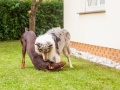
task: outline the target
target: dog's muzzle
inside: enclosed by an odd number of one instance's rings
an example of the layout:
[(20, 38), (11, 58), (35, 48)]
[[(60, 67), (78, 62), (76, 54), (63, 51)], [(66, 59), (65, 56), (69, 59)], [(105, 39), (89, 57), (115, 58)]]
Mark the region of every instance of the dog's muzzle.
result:
[(48, 60), (48, 57), (47, 53), (42, 53), (42, 56), (44, 61)]

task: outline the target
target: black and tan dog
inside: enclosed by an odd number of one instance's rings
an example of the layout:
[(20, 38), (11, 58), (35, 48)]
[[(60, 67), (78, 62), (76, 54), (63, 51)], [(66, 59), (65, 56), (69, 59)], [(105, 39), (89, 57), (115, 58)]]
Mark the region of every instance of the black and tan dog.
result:
[(32, 31), (28, 31), (27, 27), (26, 29), (25, 27), (25, 31), (22, 35), (20, 39), (22, 46), (22, 64), (21, 68), (24, 69), (25, 67), (25, 58), (26, 50), (34, 66), (37, 70), (52, 71), (57, 71), (62, 69), (66, 63), (65, 62), (55, 63), (51, 62), (48, 60), (49, 61), (44, 61), (41, 55), (38, 55), (35, 51), (34, 45), (36, 38), (36, 36), (34, 32)]

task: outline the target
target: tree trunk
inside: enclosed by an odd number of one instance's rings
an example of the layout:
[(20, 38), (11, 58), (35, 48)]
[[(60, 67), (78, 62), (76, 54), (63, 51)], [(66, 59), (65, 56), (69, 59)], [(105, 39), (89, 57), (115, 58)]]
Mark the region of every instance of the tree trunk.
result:
[(29, 18), (29, 30), (31, 30), (35, 32), (35, 24), (36, 26), (35, 22), (36, 24), (35, 18), (36, 20), (36, 16), (32, 16), (32, 14)]
[(29, 20), (29, 30), (31, 30), (35, 32), (36, 18), (36, 13), (38, 9), (39, 8), (42, 1), (43, 0), (39, 0), (37, 4), (36, 5), (36, 0), (32, 0), (31, 10), (28, 11), (29, 15), (30, 13)]
[(29, 30), (31, 30), (35, 32), (35, 26), (36, 18), (35, 5), (32, 5), (31, 8), (31, 13), (29, 19)]

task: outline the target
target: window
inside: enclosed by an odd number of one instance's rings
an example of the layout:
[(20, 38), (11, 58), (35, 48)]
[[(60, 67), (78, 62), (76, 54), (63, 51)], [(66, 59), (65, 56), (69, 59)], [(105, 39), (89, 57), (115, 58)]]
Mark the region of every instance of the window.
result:
[(94, 11), (105, 10), (105, 0), (86, 0), (86, 11)]

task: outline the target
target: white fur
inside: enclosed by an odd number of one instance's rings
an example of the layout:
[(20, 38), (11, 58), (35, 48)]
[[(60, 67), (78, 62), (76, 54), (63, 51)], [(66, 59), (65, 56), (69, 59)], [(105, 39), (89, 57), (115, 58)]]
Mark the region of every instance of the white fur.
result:
[[(51, 35), (47, 34), (43, 34), (45, 35), (38, 36), (36, 40), (35, 41), (36, 44), (38, 42), (44, 44), (48, 41), (52, 43), (53, 45), (53, 47), (51, 51), (50, 52), (49, 54), (48, 52), (48, 59), (53, 62), (56, 62), (56, 63), (60, 62), (61, 57), (56, 53), (55, 43)], [(39, 53), (38, 48), (35, 44), (35, 52), (39, 54), (40, 55), (42, 54), (40, 53)], [(54, 60), (53, 58), (55, 57), (55, 61)]]
[(59, 63), (61, 60), (60, 54), (59, 56), (57, 53), (55, 55), (56, 61), (54, 62)]
[(38, 36), (36, 40), (35, 41), (35, 42), (39, 42), (44, 44), (45, 43), (47, 42), (45, 41), (49, 41), (54, 44), (54, 40), (53, 40), (51, 35), (47, 34), (42, 35)]
[[(43, 58), (48, 59), (53, 62), (56, 62), (57, 63), (61, 61), (61, 55), (62, 51), (63, 53), (67, 58), (71, 69), (73, 67), (70, 59), (70, 34), (67, 30), (63, 29), (62, 30), (59, 26), (58, 28), (53, 28), (47, 31), (45, 34), (40, 36), (36, 39), (35, 44), (39, 43), (44, 44), (43, 47), (44, 50), (45, 46), (46, 43), (47, 45), (47, 42), (51, 42), (53, 45), (53, 46), (50, 52), (46, 54), (42, 53)], [(38, 47), (39, 46), (35, 45), (35, 51), (39, 54), (41, 53), (38, 51)], [(44, 57), (45, 56), (47, 57)]]

